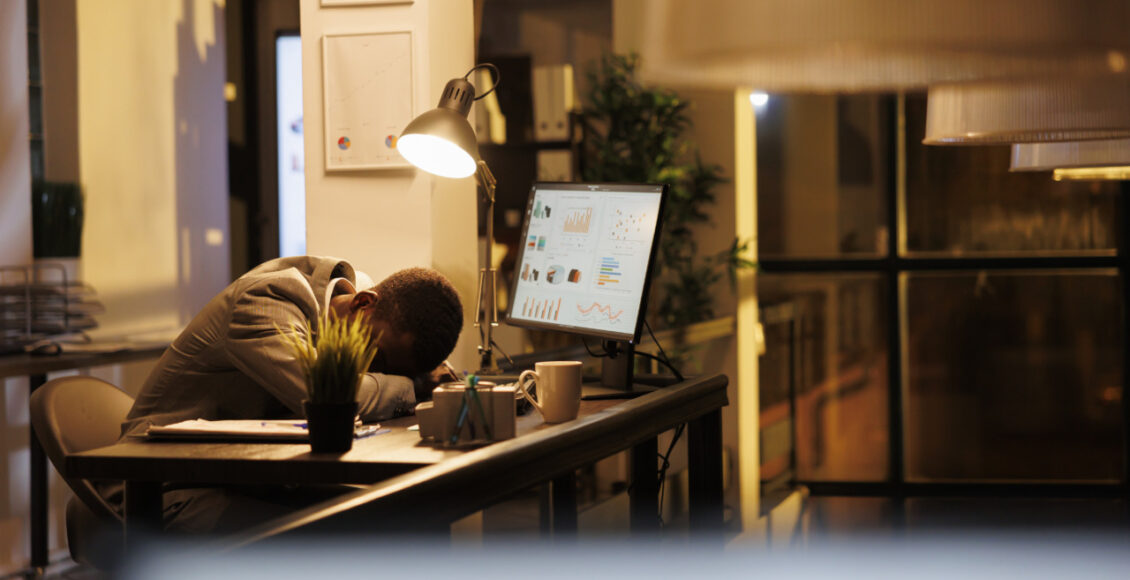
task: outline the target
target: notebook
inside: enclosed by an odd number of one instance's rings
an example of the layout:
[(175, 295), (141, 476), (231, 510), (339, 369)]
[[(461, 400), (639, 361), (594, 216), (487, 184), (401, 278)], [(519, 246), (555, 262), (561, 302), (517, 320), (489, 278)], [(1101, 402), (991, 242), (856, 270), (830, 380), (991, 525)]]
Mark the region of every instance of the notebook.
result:
[[(293, 441), (300, 442), (309, 441), (306, 421), (301, 419), (287, 420), (213, 420), (194, 419), (163, 426), (151, 426), (145, 434), (149, 439), (201, 439), (235, 441)], [(355, 428), (354, 437), (358, 438), (383, 432), (378, 424), (359, 425)]]

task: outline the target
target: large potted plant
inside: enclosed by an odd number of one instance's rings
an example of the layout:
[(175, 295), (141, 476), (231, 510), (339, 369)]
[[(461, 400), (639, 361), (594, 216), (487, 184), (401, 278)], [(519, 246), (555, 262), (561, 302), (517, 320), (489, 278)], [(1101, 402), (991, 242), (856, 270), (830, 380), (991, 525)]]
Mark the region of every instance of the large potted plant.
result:
[(311, 448), (313, 452), (344, 452), (351, 449), (358, 406), (356, 398), (362, 375), (369, 367), (377, 351), (377, 341), (372, 339), (369, 324), (363, 317), (355, 317), (351, 320), (329, 316), (328, 312), (318, 320), (316, 328), (293, 326), (289, 332), (279, 329), (303, 370), (307, 384), (308, 398), (304, 403)]
[(735, 239), (728, 249), (714, 255), (700, 257), (692, 226), (711, 221), (705, 209), (715, 201), (714, 187), (725, 181), (718, 166), (704, 164), (685, 133), (691, 124), (686, 109), (691, 104), (673, 91), (641, 84), (635, 76), (640, 62), (637, 55), (605, 54), (597, 68), (589, 73), (590, 86), (583, 112), (584, 129), (582, 175), (586, 182), (610, 182), (667, 183), (670, 187), (660, 241), (653, 305), (655, 314), (666, 328), (678, 328), (714, 318), (713, 286), (728, 274), (732, 282), (737, 269), (755, 266), (743, 257), (748, 244)]

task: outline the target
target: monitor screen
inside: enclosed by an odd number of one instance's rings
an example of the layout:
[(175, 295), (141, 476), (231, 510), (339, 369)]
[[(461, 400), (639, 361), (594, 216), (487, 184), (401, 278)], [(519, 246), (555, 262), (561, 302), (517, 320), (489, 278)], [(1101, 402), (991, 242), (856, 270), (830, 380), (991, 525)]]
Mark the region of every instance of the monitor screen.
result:
[(666, 188), (661, 185), (558, 183), (537, 183), (532, 187), (527, 207), (507, 318), (509, 325), (563, 331), (633, 343), (637, 343), (646, 303)]

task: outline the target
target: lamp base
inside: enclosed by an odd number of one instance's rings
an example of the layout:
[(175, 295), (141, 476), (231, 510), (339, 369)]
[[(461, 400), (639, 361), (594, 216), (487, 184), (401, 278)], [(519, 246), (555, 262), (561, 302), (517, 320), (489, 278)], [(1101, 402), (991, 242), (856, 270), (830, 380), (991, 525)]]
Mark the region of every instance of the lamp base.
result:
[(501, 375), (503, 372), (494, 361), (492, 352), (490, 350), (481, 352), (480, 368), (474, 372), (477, 375), (489, 375), (494, 376)]

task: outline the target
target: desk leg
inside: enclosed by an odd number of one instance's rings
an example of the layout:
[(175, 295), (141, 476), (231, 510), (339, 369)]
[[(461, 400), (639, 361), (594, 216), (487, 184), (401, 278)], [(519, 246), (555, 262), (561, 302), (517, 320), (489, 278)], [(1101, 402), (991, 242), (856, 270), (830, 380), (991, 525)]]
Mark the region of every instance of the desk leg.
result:
[(658, 498), (658, 439), (651, 438), (633, 447), (630, 452), (631, 480), (629, 497), (630, 501), (630, 529), (633, 534), (657, 534), (660, 529)]
[(124, 533), (125, 553), (130, 553), (131, 548), (144, 542), (146, 536), (159, 532), (162, 528), (162, 516), (163, 512), (161, 483), (149, 482), (127, 481), (125, 485), (125, 496)]
[(688, 430), (688, 453), (690, 509), (690, 525), (692, 533), (702, 537), (720, 541), (724, 523), (723, 504), (722, 453), (722, 435), (721, 410), (715, 410), (690, 422)]
[[(34, 427), (29, 423), (30, 489), (30, 543), (31, 547), (30, 560), (31, 568), (40, 571), (48, 565), (48, 523), (48, 471), (45, 453), (37, 438)], [(29, 375), (29, 396), (46, 382), (46, 374)]]
[(574, 471), (570, 471), (552, 480), (552, 507), (554, 540), (558, 542), (565, 541), (576, 542), (578, 527), (576, 483), (576, 476)]

